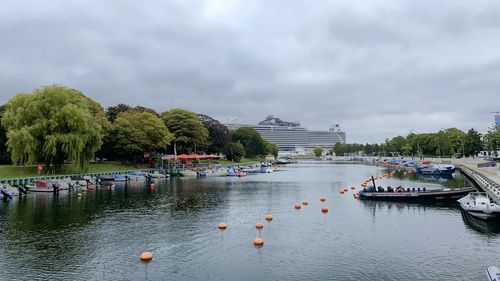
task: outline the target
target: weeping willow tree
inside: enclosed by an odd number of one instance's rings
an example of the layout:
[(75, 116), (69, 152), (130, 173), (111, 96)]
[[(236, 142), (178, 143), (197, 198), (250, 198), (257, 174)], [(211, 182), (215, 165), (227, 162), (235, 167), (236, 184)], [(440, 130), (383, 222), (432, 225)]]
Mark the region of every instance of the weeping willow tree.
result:
[(94, 156), (95, 152), (101, 147), (103, 135), (109, 127), (102, 108), (99, 104), (87, 97), (79, 91), (61, 86), (53, 85), (37, 89), (31, 94), (17, 94), (8, 101), (2, 120), (2, 124), (7, 131), (7, 147), (11, 155), (12, 163), (34, 164), (44, 162), (47, 167), (54, 165), (56, 169), (60, 169), (63, 163), (69, 163), (76, 167), (83, 169)]

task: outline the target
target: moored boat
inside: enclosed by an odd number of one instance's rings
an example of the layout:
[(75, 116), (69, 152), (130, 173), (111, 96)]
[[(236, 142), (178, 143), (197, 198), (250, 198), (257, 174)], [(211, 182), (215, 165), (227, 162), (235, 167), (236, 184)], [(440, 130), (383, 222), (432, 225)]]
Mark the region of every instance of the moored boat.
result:
[(496, 267), (492, 266), (493, 267), (488, 267), (486, 270), (486, 275), (488, 279), (486, 280), (491, 281), (500, 281), (500, 269)]
[(143, 172), (129, 172), (131, 173), (127, 173), (126, 176), (129, 180), (142, 181), (146, 180), (146, 176), (147, 174)]
[(156, 172), (152, 173), (148, 173), (148, 177), (151, 178), (166, 178), (170, 176), (167, 174), (163, 174), (159, 172)]
[(416, 170), (419, 172), (424, 175), (452, 175), (455, 171), (456, 169), (454, 165), (427, 165), (429, 166), (422, 167)]
[(57, 184), (54, 182), (46, 180), (37, 180), (31, 185), (26, 185), (26, 188), (31, 192), (53, 192), (58, 190)]
[(453, 189), (432, 190), (428, 190), (425, 188), (407, 188), (399, 187), (395, 189), (389, 187), (385, 189), (380, 186), (377, 190), (373, 185), (364, 189), (358, 193), (359, 199), (368, 200), (396, 201), (403, 202), (432, 202), (451, 201), (456, 200), (466, 195), (471, 192), (476, 191), (476, 189), (472, 187), (471, 188)]
[(198, 177), (199, 173), (197, 171), (189, 170), (185, 170), (179, 173), (182, 177)]
[(487, 220), (496, 218), (500, 218), (500, 205), (496, 203), (491, 201), (489, 197), (486, 193), (478, 192), (471, 192), (466, 196), (456, 201), (460, 202), (460, 206), (472, 216), (482, 219)]

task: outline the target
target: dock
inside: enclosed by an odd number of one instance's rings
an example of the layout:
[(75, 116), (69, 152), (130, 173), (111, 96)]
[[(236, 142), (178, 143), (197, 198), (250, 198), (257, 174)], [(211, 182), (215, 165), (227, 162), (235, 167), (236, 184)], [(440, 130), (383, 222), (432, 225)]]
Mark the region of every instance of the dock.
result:
[(486, 192), (493, 201), (500, 204), (500, 178), (496, 174), (492, 174), (488, 173), (480, 168), (465, 164), (460, 164), (456, 166), (465, 174), (465, 175), (476, 183), (482, 190)]

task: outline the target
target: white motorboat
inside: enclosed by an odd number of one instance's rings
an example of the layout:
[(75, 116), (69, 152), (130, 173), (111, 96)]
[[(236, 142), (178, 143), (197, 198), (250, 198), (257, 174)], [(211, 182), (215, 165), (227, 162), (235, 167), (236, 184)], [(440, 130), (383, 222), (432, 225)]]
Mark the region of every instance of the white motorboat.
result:
[(163, 174), (159, 172), (156, 172), (152, 173), (148, 173), (148, 177), (153, 178), (166, 178), (170, 176), (167, 174)]
[(486, 280), (491, 281), (500, 281), (500, 269), (496, 267), (492, 266), (493, 267), (488, 267), (486, 271), (486, 275), (488, 279)]
[(198, 177), (198, 173), (197, 171), (189, 170), (185, 170), (181, 172), (180, 173), (181, 176), (186, 178), (188, 177), (192, 178), (190, 177)]
[(472, 216), (487, 220), (487, 219), (491, 219), (495, 218), (500, 217), (500, 205), (492, 201), (486, 193), (478, 192), (471, 192), (466, 196), (458, 200), (457, 200), (465, 211)]
[(36, 180), (34, 184), (28, 185), (26, 185), (26, 188), (31, 192), (54, 192), (55, 188), (52, 182), (45, 180)]
[(9, 184), (3, 184), (0, 188), (1, 194), (7, 197), (12, 198), (12, 196), (17, 196), (21, 195), (26, 194), (26, 190), (25, 188), (21, 186), (17, 187), (14, 187)]

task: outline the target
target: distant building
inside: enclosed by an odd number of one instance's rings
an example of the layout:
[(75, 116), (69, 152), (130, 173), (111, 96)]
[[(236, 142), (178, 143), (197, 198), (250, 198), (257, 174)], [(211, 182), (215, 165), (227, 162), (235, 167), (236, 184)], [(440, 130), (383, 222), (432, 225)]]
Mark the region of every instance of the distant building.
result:
[(288, 152), (298, 154), (305, 154), (312, 153), (312, 149), (315, 147), (321, 147), (325, 149), (330, 149), (337, 143), (346, 143), (346, 133), (341, 130), (339, 125), (332, 126), (328, 131), (310, 131), (303, 127), (301, 127), (299, 122), (292, 122), (284, 121), (271, 115), (270, 115), (256, 125), (237, 124), (233, 122), (225, 124), (230, 130), (235, 130), (241, 127), (250, 127), (255, 129), (266, 140), (277, 145), (281, 153), (282, 152)]

